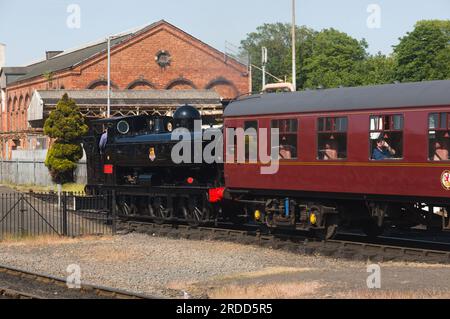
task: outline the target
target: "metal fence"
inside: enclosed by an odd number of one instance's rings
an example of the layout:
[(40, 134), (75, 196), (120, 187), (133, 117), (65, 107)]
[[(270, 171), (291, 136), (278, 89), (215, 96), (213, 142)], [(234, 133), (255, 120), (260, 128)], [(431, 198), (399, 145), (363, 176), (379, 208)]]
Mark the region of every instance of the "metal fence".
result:
[[(0, 158), (0, 183), (4, 183), (18, 185), (30, 185), (51, 186), (55, 184), (52, 181), (51, 176), (45, 164), (44, 160), (38, 160), (34, 159), (28, 160), (4, 160)], [(85, 161), (80, 161), (77, 166), (77, 168), (74, 173), (75, 182), (81, 184), (87, 184), (87, 165)]]
[(47, 235), (67, 236), (74, 237), (92, 235), (114, 235), (116, 221), (114, 209), (112, 209), (113, 195), (111, 194), (94, 196), (87, 196), (83, 194), (71, 193), (31, 193), (14, 193), (0, 194), (0, 241), (7, 238), (28, 237)]

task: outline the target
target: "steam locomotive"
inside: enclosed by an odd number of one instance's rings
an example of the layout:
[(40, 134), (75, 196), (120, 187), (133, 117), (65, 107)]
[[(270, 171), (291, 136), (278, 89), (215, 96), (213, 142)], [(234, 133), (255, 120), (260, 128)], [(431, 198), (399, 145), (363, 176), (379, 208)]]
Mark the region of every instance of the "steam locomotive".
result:
[[(194, 129), (195, 122), (201, 120), (200, 114), (194, 107), (186, 105), (179, 108), (173, 117), (157, 117), (139, 116), (97, 121), (94, 125), (99, 127), (85, 144), (89, 168), (89, 193), (97, 193), (114, 189), (117, 193), (117, 204), (121, 215), (147, 217), (160, 222), (181, 220), (195, 225), (224, 219), (239, 223), (251, 222), (271, 228), (284, 228), (314, 231), (317, 236), (327, 239), (335, 236), (338, 226), (355, 225), (371, 236), (380, 235), (386, 227), (409, 228), (421, 225), (430, 230), (450, 230), (450, 80), (363, 87), (253, 95), (234, 101), (224, 110), (224, 128), (204, 127), (199, 131)], [(207, 131), (226, 131), (230, 129), (254, 129), (253, 133), (244, 135), (244, 141), (226, 135), (216, 141), (222, 148), (225, 161), (206, 162), (193, 159), (187, 163), (174, 163), (172, 153), (180, 141), (173, 139), (173, 130), (185, 128), (187, 141), (200, 143), (200, 149), (192, 149), (189, 156), (194, 156), (209, 147), (202, 137)], [(253, 140), (259, 138), (261, 129), (278, 130), (279, 140), (275, 147), (256, 144), (257, 156), (254, 160), (248, 156)], [(260, 174), (267, 164), (261, 160), (261, 153), (270, 150), (276, 155), (277, 171), (269, 175)], [(108, 132), (108, 142), (104, 151), (97, 146), (105, 128)], [(230, 150), (238, 149), (240, 144), (246, 150), (241, 163)]]
[[(221, 201), (223, 196), (223, 167), (220, 160), (208, 164), (196, 158), (196, 154), (201, 153), (206, 146), (203, 136), (207, 132), (214, 136), (221, 135), (221, 129), (213, 127), (202, 128), (201, 115), (196, 108), (185, 104), (179, 108), (172, 117), (144, 115), (100, 120), (93, 122), (90, 136), (85, 139), (84, 143), (88, 164), (88, 184), (85, 191), (89, 194), (100, 194), (114, 190), (117, 194), (117, 208), (121, 216), (134, 216), (149, 217), (159, 222), (166, 220), (183, 220), (195, 225), (216, 220), (222, 208), (217, 203)], [(178, 129), (183, 129), (181, 138), (185, 144), (178, 154), (184, 160), (175, 165), (172, 159), (173, 148), (180, 144), (180, 139), (173, 140), (173, 132)], [(101, 136), (107, 137), (107, 141), (103, 148), (100, 144)], [(197, 122), (200, 128), (197, 132), (193, 129)]]

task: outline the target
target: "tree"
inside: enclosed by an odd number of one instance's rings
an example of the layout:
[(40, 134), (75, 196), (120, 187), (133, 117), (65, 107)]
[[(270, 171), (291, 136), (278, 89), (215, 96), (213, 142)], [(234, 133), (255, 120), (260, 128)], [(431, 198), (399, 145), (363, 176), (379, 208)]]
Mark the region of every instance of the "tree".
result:
[(365, 59), (360, 65), (358, 72), (360, 77), (361, 85), (373, 85), (393, 83), (395, 80), (395, 60), (393, 57), (382, 55), (380, 52), (376, 55), (370, 56)]
[(400, 38), (400, 43), (394, 47), (394, 53), (397, 61), (396, 74), (396, 79), (402, 82), (410, 82), (428, 80), (435, 80), (450, 79), (450, 20), (424, 20), (418, 22), (412, 32), (408, 32), (406, 36)]
[[(241, 49), (248, 54), (251, 63), (259, 67), (261, 66), (261, 55), (262, 47), (268, 48), (269, 58), (267, 66), (267, 71), (282, 79), (286, 78), (288, 81), (292, 81), (292, 53), (291, 24), (285, 23), (276, 23), (274, 24), (265, 24), (257, 28), (256, 32), (249, 33), (246, 39), (241, 41)], [(298, 77), (298, 83), (299, 87), (303, 87), (304, 78), (302, 74), (303, 68), (303, 60), (310, 55), (313, 47), (312, 40), (316, 32), (314, 30), (304, 27), (297, 27), (296, 33)], [(262, 72), (256, 69), (253, 73), (253, 91), (260, 91), (262, 84)]]
[(45, 164), (48, 168), (54, 181), (59, 184), (61, 184), (73, 181), (73, 173), (77, 166), (78, 161), (82, 158), (83, 154), (82, 146), (79, 141), (81, 137), (87, 134), (88, 128), (79, 112), (78, 105), (65, 93), (62, 98), (58, 103), (55, 110), (51, 112), (49, 117), (46, 121), (44, 127), (44, 133), (53, 139), (56, 140), (48, 152)]
[(342, 86), (357, 86), (363, 83), (360, 72), (361, 65), (368, 56), (366, 50), (368, 46), (365, 40), (359, 41), (344, 33), (331, 28), (323, 30), (314, 37), (313, 46), (314, 44), (312, 55), (305, 59), (304, 71), (306, 78), (305, 87), (314, 89), (318, 87), (331, 88)]

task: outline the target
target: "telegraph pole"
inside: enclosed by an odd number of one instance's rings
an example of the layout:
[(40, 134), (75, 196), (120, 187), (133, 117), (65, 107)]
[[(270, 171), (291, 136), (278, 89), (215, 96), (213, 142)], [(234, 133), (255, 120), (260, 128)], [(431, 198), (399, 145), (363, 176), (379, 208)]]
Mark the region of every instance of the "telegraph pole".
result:
[(268, 51), (266, 47), (264, 47), (263, 46), (262, 51), (262, 87), (263, 90), (266, 85), (266, 65), (268, 61)]
[(297, 89), (296, 68), (296, 15), (296, 8), (295, 1), (297, 0), (292, 0), (292, 76), (293, 80), (292, 81), (295, 92)]

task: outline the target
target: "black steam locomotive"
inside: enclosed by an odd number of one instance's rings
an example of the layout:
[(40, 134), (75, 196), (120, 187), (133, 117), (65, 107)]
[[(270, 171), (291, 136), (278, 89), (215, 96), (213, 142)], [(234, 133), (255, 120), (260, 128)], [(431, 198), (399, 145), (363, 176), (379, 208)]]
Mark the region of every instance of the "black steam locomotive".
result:
[[(215, 163), (207, 164), (195, 157), (207, 146), (202, 137), (205, 131), (219, 131), (211, 133), (221, 133), (221, 128), (202, 127), (202, 117), (196, 108), (186, 105), (179, 108), (172, 117), (146, 115), (98, 120), (91, 125), (91, 132), (84, 142), (88, 165), (88, 184), (85, 191), (89, 194), (100, 194), (114, 190), (117, 194), (117, 208), (120, 215), (147, 217), (157, 221), (181, 219), (194, 224), (215, 220), (222, 209), (216, 204), (222, 199), (224, 190), (223, 186), (223, 165)], [(174, 162), (171, 155), (175, 147), (180, 146), (181, 141), (185, 143), (176, 154), (184, 160)], [(209, 134), (216, 137), (222, 134)], [(177, 136), (176, 131), (184, 133)], [(218, 145), (222, 142), (217, 140)]]

